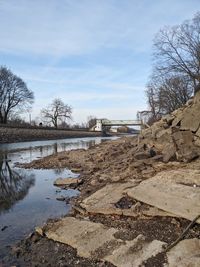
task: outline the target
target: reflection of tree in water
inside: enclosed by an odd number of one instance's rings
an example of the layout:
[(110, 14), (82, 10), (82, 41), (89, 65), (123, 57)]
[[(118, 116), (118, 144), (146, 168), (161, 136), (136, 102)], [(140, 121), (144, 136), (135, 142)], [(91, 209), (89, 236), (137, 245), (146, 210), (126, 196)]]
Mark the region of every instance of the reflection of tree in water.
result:
[(7, 155), (0, 155), (0, 213), (5, 210), (7, 210), (18, 201), (23, 199), (27, 194), (30, 187), (34, 185), (35, 181), (35, 179), (33, 174), (29, 175), (25, 174), (22, 170), (15, 170), (10, 167), (9, 162), (7, 158)]

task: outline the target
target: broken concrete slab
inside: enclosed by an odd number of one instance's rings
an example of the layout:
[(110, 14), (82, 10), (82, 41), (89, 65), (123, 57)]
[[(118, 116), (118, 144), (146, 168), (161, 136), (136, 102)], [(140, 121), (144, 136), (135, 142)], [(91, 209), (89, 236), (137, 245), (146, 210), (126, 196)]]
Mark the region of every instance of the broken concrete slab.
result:
[(126, 183), (117, 183), (109, 184), (104, 187), (82, 201), (81, 206), (87, 210), (87, 212), (92, 213), (109, 214), (113, 214), (122, 215), (122, 209), (118, 208), (114, 205), (116, 203), (123, 197), (126, 192), (126, 189), (133, 187), (137, 185), (137, 181), (132, 180), (134, 181)]
[(141, 265), (143, 261), (145, 261), (149, 258), (156, 255), (163, 250), (166, 243), (156, 240), (150, 241), (146, 241), (144, 235), (139, 235), (134, 239), (130, 241), (126, 241), (116, 238), (114, 234), (118, 232), (118, 230), (114, 228), (109, 228), (103, 225), (103, 224), (91, 222), (87, 220), (81, 220), (71, 217), (66, 217), (48, 227), (50, 228), (45, 231), (45, 235), (49, 238), (54, 240), (71, 246), (77, 250), (77, 254), (82, 257), (89, 258), (95, 258), (109, 261), (118, 267), (132, 267), (136, 267)]
[(139, 203), (134, 200), (135, 204), (128, 208), (121, 208), (116, 205), (123, 197), (127, 195), (127, 190), (136, 186), (137, 186), (138, 182), (137, 180), (132, 180), (132, 182), (122, 183), (115, 183), (107, 185), (90, 196), (82, 201), (81, 206), (83, 208), (89, 213), (96, 214), (103, 214), (107, 215), (111, 214), (128, 216), (135, 217), (139, 215), (154, 216), (173, 216), (172, 214), (158, 209), (158, 208), (148, 206), (142, 207), (142, 205), (138, 205)]
[(192, 239), (189, 239), (183, 240), (179, 243), (167, 253), (168, 263), (167, 267), (175, 267), (179, 266), (184, 267), (199, 267), (200, 265), (200, 240), (196, 238)]
[[(179, 170), (163, 171), (154, 176), (154, 177), (142, 182), (137, 186), (126, 191), (129, 196), (150, 205), (179, 216), (189, 220), (193, 220), (200, 212), (200, 170), (184, 169)], [(200, 223), (200, 219), (196, 222)]]
[(77, 178), (58, 178), (54, 181), (54, 185), (57, 186), (69, 186), (73, 184), (76, 184), (80, 183), (81, 180)]
[[(98, 248), (102, 247), (106, 243), (116, 240), (114, 234), (119, 230), (112, 228), (108, 228), (103, 225), (99, 223), (95, 223), (85, 220), (79, 220), (75, 218), (71, 217), (67, 217), (55, 223), (54, 223), (53, 227), (46, 231), (45, 232), (46, 236), (50, 239), (69, 245), (76, 249), (79, 256), (88, 258), (92, 256)], [(119, 242), (123, 242), (120, 239)]]
[(110, 262), (116, 266), (119, 267), (136, 267), (143, 266), (142, 264), (148, 259), (154, 256), (163, 251), (164, 246), (166, 243), (156, 240), (151, 241), (153, 242), (149, 242), (145, 241), (145, 237), (142, 235), (138, 235), (135, 239), (130, 241), (126, 241), (126, 244), (122, 245), (118, 248), (115, 249), (112, 254), (105, 257), (104, 259)]

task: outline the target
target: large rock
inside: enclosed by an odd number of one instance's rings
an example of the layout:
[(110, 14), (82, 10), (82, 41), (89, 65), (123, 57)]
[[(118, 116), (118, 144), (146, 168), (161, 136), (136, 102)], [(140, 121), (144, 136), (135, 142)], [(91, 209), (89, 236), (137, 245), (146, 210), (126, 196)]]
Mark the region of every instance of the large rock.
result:
[[(200, 212), (200, 170), (184, 169), (179, 170), (163, 171), (154, 176), (154, 177), (142, 182), (137, 186), (128, 190), (127, 193), (129, 196), (150, 205), (179, 216), (189, 220), (193, 220)], [(200, 223), (200, 219), (196, 222)]]
[(168, 162), (171, 160), (175, 160), (176, 158), (176, 148), (173, 142), (169, 143), (167, 143), (164, 148), (162, 152), (163, 156), (163, 162), (167, 163)]
[(172, 135), (176, 149), (176, 156), (177, 160), (186, 162), (190, 162), (191, 161), (199, 156), (199, 152), (196, 147), (193, 141), (194, 141), (194, 136), (192, 132), (188, 130), (184, 131), (181, 131), (177, 129), (173, 129), (175, 130)]
[(197, 104), (195, 106), (195, 104), (190, 107), (187, 107), (184, 111), (183, 115), (183, 119), (181, 120), (181, 124), (180, 129), (183, 130), (189, 130), (193, 132), (196, 132), (198, 130), (200, 123), (200, 105), (199, 103)]
[(166, 129), (165, 129), (158, 132), (156, 136), (158, 142), (162, 144), (164, 144), (172, 142), (172, 129), (170, 128)]
[(191, 131), (175, 131), (172, 135), (173, 138), (177, 146), (179, 147), (183, 145), (188, 146), (188, 147), (193, 145), (193, 135)]
[(200, 265), (200, 240), (196, 238), (192, 239), (188, 239), (184, 240), (179, 243), (167, 253), (168, 263), (167, 267), (175, 267), (179, 266), (184, 267), (199, 267)]

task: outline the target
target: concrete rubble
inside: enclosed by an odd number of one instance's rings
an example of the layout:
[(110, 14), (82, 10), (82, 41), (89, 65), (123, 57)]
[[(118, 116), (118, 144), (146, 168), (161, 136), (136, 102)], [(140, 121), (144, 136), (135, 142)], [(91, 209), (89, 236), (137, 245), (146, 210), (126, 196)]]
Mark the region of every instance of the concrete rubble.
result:
[(200, 240), (196, 238), (192, 239), (189, 239), (183, 240), (173, 248), (167, 253), (168, 262), (169, 263), (164, 266), (166, 267), (175, 267), (179, 266), (184, 267), (199, 267), (200, 265)]
[[(200, 212), (200, 170), (194, 170), (188, 169), (186, 170), (180, 170), (166, 171), (159, 173), (155, 176), (147, 180), (142, 182), (137, 186), (128, 190), (127, 193), (129, 196), (143, 202), (156, 207), (163, 210), (187, 219), (192, 221)], [(200, 223), (200, 219), (196, 222)]]
[(159, 253), (163, 251), (166, 243), (156, 240), (151, 241), (153, 242), (146, 241), (144, 236), (142, 235), (137, 236), (134, 240), (129, 241), (125, 241), (118, 239), (114, 236), (118, 231), (117, 229), (105, 227), (105, 226), (99, 223), (95, 223), (85, 220), (79, 220), (72, 217), (68, 217), (63, 219), (56, 223), (45, 232), (45, 235), (49, 238), (59, 242), (64, 243), (73, 247), (77, 249), (78, 255), (86, 258), (91, 257), (96, 257), (107, 261), (112, 263), (118, 267), (139, 267), (143, 262)]
[(107, 185), (90, 196), (82, 201), (80, 205), (89, 213), (99, 214), (122, 215), (127, 216), (136, 217), (140, 214), (151, 216), (175, 216), (174, 214), (164, 211), (152, 206), (148, 206), (144, 208), (142, 206), (139, 202), (134, 203), (130, 203), (128, 208), (120, 207), (120, 205), (117, 206), (117, 204), (122, 198), (126, 196), (130, 189), (136, 187), (138, 183), (135, 179), (135, 181), (124, 183), (115, 183)]
[[(109, 143), (103, 143), (88, 150), (79, 150), (60, 153), (42, 160), (38, 160), (26, 165), (26, 167), (47, 168), (65, 167), (76, 169), (80, 174), (81, 180), (76, 178), (68, 179), (59, 179), (54, 183), (57, 185), (76, 184), (81, 193), (78, 199), (73, 203), (74, 207), (70, 216), (49, 224), (40, 232), (50, 239), (66, 244), (76, 249), (79, 256), (87, 258), (96, 258), (120, 267), (152, 266), (179, 267), (195, 267), (200, 266), (200, 258), (199, 219), (187, 236), (166, 253), (163, 248), (172, 243), (179, 237), (186, 227), (200, 212), (200, 91), (185, 106), (164, 117), (149, 128), (143, 130), (138, 138), (123, 138)], [(154, 144), (155, 156), (151, 156), (149, 150)], [(119, 234), (121, 230), (126, 230), (122, 239)]]

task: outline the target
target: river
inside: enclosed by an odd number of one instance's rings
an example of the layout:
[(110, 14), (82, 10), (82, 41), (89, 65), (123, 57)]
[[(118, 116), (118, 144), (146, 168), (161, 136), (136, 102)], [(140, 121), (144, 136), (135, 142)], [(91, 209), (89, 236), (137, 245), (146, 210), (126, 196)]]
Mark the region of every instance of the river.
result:
[(82, 148), (86, 149), (112, 138), (93, 137), (95, 138), (78, 138), (70, 139), (27, 142), (21, 143), (4, 144), (0, 145), (0, 259), (4, 258), (8, 254), (10, 247), (33, 231), (36, 226), (41, 226), (50, 218), (57, 218), (67, 214), (71, 206), (63, 201), (58, 201), (57, 198), (78, 196), (79, 191), (70, 189), (66, 190), (62, 190), (57, 187), (53, 186), (54, 180), (59, 177), (67, 178), (68, 177), (77, 177), (78, 174), (73, 173), (68, 169), (50, 169), (46, 170), (26, 169), (17, 167), (16, 164), (19, 163), (31, 162), (33, 160), (41, 158), (58, 152)]

